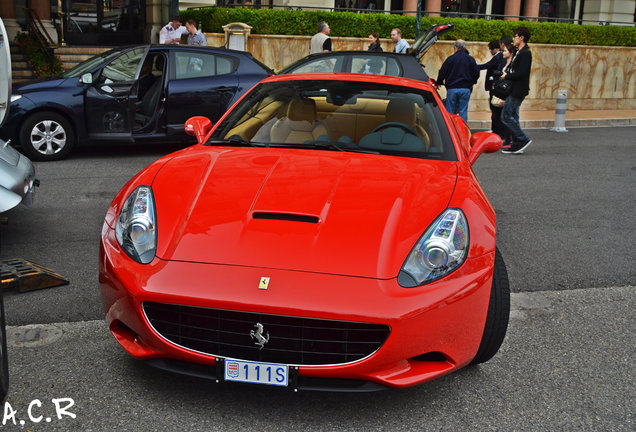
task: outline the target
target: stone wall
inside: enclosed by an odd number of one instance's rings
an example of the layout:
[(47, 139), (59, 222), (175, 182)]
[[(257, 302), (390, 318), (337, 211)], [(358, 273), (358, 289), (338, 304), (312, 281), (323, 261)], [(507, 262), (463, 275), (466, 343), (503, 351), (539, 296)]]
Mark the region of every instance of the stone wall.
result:
[[(563, 89), (567, 90), (567, 109), (636, 109), (636, 64), (633, 60), (636, 56), (636, 48), (620, 47), (574, 46), (535, 44), (530, 43), (533, 55), (533, 65), (530, 84), (531, 92), (521, 107), (526, 110), (539, 110), (554, 109), (558, 90)], [(260, 61), (277, 70), (307, 55), (310, 36), (250, 35), (248, 39), (248, 50)], [(453, 53), (452, 41), (438, 41), (424, 57), (425, 68), (430, 77), (435, 78), (444, 59)], [(488, 110), (488, 95), (484, 89), (485, 69), (474, 89), (470, 109), (474, 111)], [(368, 42), (366, 39), (337, 37), (332, 37), (334, 50), (366, 50)], [(490, 57), (486, 42), (467, 42), (467, 48), (479, 63), (485, 63)], [(211, 34), (207, 35), (209, 46), (224, 46), (224, 34)], [(382, 39), (381, 43), (385, 52), (394, 49), (390, 39)], [(440, 88), (440, 94), (445, 98), (445, 88)]]

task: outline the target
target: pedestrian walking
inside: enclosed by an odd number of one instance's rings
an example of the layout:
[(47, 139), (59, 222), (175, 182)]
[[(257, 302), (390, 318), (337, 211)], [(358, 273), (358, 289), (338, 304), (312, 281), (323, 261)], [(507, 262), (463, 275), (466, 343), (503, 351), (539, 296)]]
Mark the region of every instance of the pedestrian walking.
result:
[[(491, 87), (490, 105), (492, 112), (492, 125), (493, 132), (497, 133), (502, 139), (502, 149), (510, 149), (512, 142), (512, 136), (510, 131), (507, 127), (501, 120), (501, 115), (505, 102), (495, 96)], [(494, 71), (495, 74), (492, 88), (495, 85), (496, 81), (500, 79), (504, 72), (509, 72), (511, 63), (514, 55), (517, 51), (512, 43), (508, 43), (503, 46), (502, 56), (504, 61), (504, 64), (499, 71)]]
[(177, 16), (172, 19), (172, 21), (165, 26), (160, 30), (159, 39), (159, 44), (179, 44), (181, 40), (181, 36), (184, 34), (187, 34), (187, 30), (182, 24), (181, 17)]
[(369, 34), (368, 38), (369, 42), (368, 51), (375, 51), (382, 52), (383, 50), (379, 42), (379, 35), (377, 32), (373, 32)]
[(207, 39), (205, 35), (201, 31), (197, 29), (196, 23), (194, 19), (190, 19), (186, 22), (185, 26), (188, 32), (187, 43), (188, 45), (207, 46)]
[(501, 121), (501, 107), (493, 106), (490, 102), (492, 96), (491, 92), (495, 78), (494, 73), (502, 71), (505, 63), (500, 47), (500, 40), (494, 40), (489, 43), (488, 48), (492, 57), (488, 62), (478, 65), (480, 70), (486, 69), (485, 91), (489, 93), (489, 105), (491, 112), (491, 127), (492, 131), (501, 137), (502, 141), (505, 139), (506, 131), (505, 127)]
[(409, 43), (404, 39), (402, 39), (402, 31), (398, 28), (393, 28), (391, 32), (391, 39), (396, 45), (394, 49), (395, 53), (405, 54), (410, 47)]
[(454, 44), (454, 53), (445, 60), (440, 69), (437, 80), (438, 86), (444, 85), (447, 89), (446, 102), (446, 108), (449, 113), (453, 114), (457, 113), (462, 119), (467, 122), (468, 107), (473, 85), (476, 84), (479, 78), (480, 72), (476, 62), (469, 54), (465, 47), (465, 40), (457, 39)]
[(510, 130), (513, 141), (509, 149), (503, 149), (502, 152), (508, 154), (523, 154), (524, 151), (533, 141), (525, 134), (520, 125), (519, 120), (519, 110), (524, 98), (529, 94), (529, 84), (532, 61), (532, 52), (527, 44), (530, 38), (530, 32), (528, 28), (524, 27), (520, 27), (515, 30), (513, 40), (513, 44), (518, 50), (514, 56), (508, 69), (502, 74), (502, 79), (506, 79), (512, 81), (512, 90), (510, 95), (506, 98), (501, 115), (501, 119), (505, 126)]
[(493, 79), (493, 71), (500, 71), (504, 69), (502, 67), (504, 63), (499, 40), (495, 40), (490, 42), (489, 43), (488, 48), (490, 53), (492, 57), (488, 62), (478, 65), (480, 70), (486, 69), (485, 89), (488, 93), (492, 89)]
[[(374, 57), (369, 58), (371, 59), (360, 59), (362, 64), (357, 73), (372, 74), (381, 74), (382, 68), (382, 60)], [(379, 34), (375, 32), (369, 33), (368, 39), (370, 43), (368, 47), (368, 51), (373, 52), (384, 52), (379, 42)]]
[(329, 36), (330, 32), (330, 28), (327, 22), (322, 21), (318, 25), (318, 32), (312, 38), (310, 44), (310, 54), (318, 53), (323, 52), (328, 52), (332, 51), (332, 42)]

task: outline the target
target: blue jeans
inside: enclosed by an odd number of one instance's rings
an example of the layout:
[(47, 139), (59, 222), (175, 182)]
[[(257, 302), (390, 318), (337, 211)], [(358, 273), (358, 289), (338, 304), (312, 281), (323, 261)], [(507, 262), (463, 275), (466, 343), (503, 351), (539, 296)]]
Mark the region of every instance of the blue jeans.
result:
[(451, 115), (456, 113), (463, 119), (467, 122), (468, 107), (471, 94), (471, 90), (466, 88), (456, 88), (452, 89), (448, 89), (446, 97), (446, 109)]
[(512, 96), (508, 96), (505, 101), (501, 114), (501, 120), (509, 130), (515, 142), (522, 142), (528, 140), (529, 138), (523, 131), (520, 126), (519, 119), (519, 109), (523, 100)]

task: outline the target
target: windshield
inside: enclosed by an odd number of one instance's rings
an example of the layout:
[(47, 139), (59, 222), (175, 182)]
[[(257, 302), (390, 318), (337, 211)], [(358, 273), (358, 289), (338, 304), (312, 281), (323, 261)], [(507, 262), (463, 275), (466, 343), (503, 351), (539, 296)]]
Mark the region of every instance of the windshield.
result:
[(100, 65), (105, 62), (107, 62), (118, 55), (120, 55), (122, 51), (118, 49), (114, 50), (111, 50), (99, 55), (92, 57), (89, 59), (64, 72), (61, 76), (65, 78), (79, 77), (85, 73), (90, 72), (96, 67)]
[(358, 81), (310, 80), (261, 83), (243, 99), (215, 130), (209, 141), (209, 145), (244, 145), (322, 149), (447, 160), (456, 160), (456, 154), (445, 122), (432, 92), (408, 87)]

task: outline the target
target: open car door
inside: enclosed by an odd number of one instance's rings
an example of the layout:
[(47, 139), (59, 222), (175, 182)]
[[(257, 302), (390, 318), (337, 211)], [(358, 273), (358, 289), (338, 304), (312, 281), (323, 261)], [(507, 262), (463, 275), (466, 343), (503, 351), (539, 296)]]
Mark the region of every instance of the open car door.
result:
[(419, 63), (424, 55), (433, 44), (437, 41), (440, 36), (454, 28), (454, 24), (450, 23), (448, 24), (437, 24), (432, 26), (425, 30), (420, 37), (416, 40), (411, 48), (411, 53), (417, 57)]

